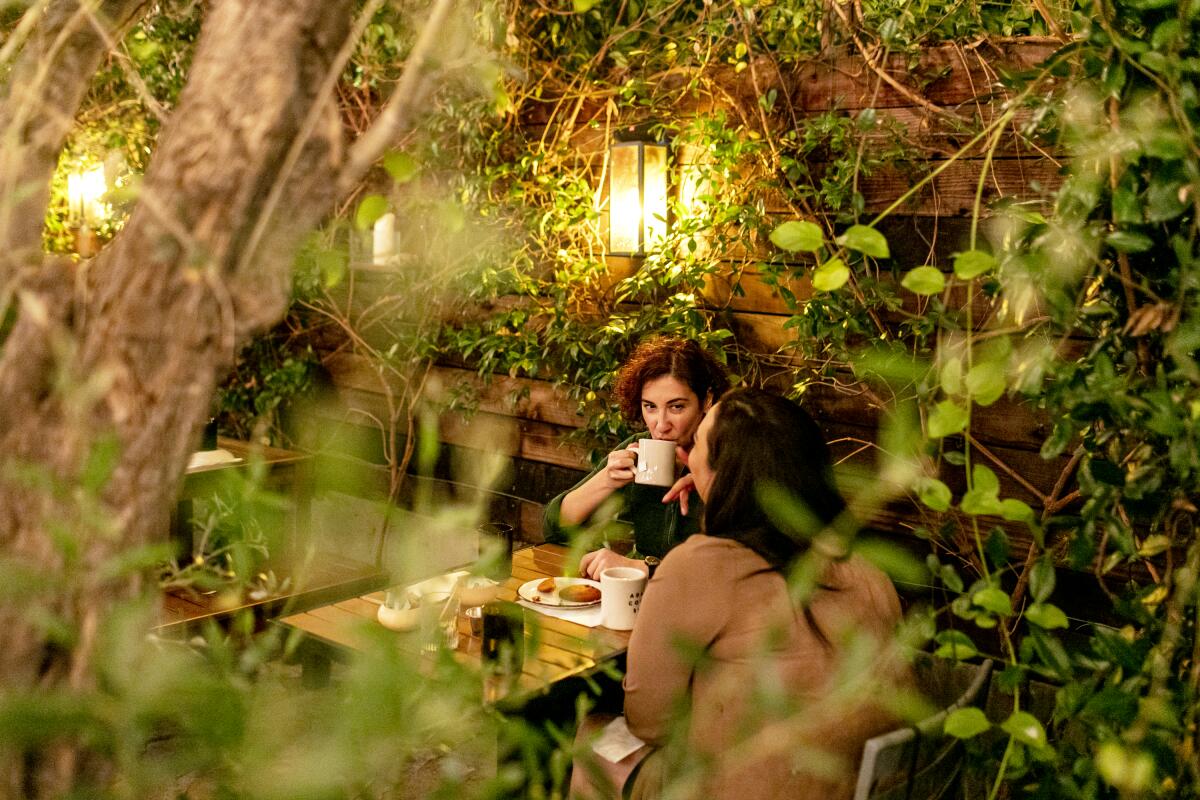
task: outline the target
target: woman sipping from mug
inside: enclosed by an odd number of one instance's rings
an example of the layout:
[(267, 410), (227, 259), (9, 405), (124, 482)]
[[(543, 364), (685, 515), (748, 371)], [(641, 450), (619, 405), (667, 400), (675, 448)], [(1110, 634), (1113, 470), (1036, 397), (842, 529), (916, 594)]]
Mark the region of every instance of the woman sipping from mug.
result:
[[(796, 403), (758, 390), (740, 389), (725, 394), (700, 424), (688, 459), (696, 491), (705, 503), (704, 532), (688, 539), (666, 555), (645, 591), (629, 645), (624, 708), (629, 730), (650, 746), (618, 763), (602, 762), (613, 792), (637, 765), (630, 789), (634, 798), (659, 796), (669, 783), (677, 796), (701, 798), (850, 798), (864, 741), (896, 725), (883, 700), (909, 681), (907, 669), (891, 652), (891, 637), (901, 615), (898, 597), (888, 577), (864, 560), (814, 541), (846, 508), (833, 482), (828, 450), (813, 420)], [(805, 511), (810, 525), (803, 537), (779, 529), (762, 500), (766, 486), (788, 493)], [(812, 592), (798, 600), (790, 594), (787, 576), (802, 558), (815, 570)], [(594, 789), (577, 792), (584, 797), (604, 795)]]
[(589, 524), (594, 513), (611, 498), (618, 497), (622, 505), (616, 519), (632, 527), (633, 559), (607, 549), (590, 552), (581, 560), (580, 573), (596, 580), (604, 569), (615, 566), (633, 566), (646, 571), (644, 557), (662, 558), (668, 550), (698, 530), (703, 507), (693, 499), (689, 504), (691, 477), (685, 474), (671, 488), (635, 483), (638, 441), (647, 437), (676, 443), (677, 457), (682, 463), (691, 447), (696, 429), (716, 398), (724, 392), (729, 382), (725, 368), (695, 342), (675, 337), (655, 337), (641, 342), (619, 370), (613, 391), (623, 415), (631, 424), (644, 424), (647, 432), (633, 435), (607, 456), (605, 463), (571, 489), (555, 498), (546, 506), (543, 529), (546, 542), (566, 542), (569, 528)]

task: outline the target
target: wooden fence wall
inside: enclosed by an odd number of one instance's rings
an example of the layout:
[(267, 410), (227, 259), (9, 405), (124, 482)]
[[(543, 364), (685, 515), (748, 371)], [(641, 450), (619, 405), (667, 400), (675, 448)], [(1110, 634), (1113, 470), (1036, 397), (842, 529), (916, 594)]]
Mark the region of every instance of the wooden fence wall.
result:
[[(941, 166), (969, 140), (973, 129), (961, 119), (991, 120), (1009, 95), (999, 84), (1002, 70), (1028, 70), (1051, 54), (1058, 44), (1035, 39), (981, 44), (973, 49), (951, 46), (927, 50), (915, 68), (899, 55), (873, 66), (859, 57), (845, 56), (803, 64), (787, 75), (751, 70), (727, 77), (729, 97), (754, 97), (772, 87), (789, 94), (808, 115), (837, 109), (853, 116), (868, 108), (909, 128), (913, 144), (911, 164), (898, 163), (862, 181), (869, 211), (887, 208), (913, 185), (913, 176)], [(530, 540), (540, 537), (541, 504), (581, 476), (586, 454), (580, 446), (564, 443), (564, 436), (581, 423), (565, 396), (548, 382), (497, 376), (486, 382), (469, 370), (439, 365), (433, 374), (444, 386), (465, 385), (479, 394), (478, 410), (471, 416), (447, 412), (440, 421), (443, 442), (458, 448), (493, 447), (514, 459), (510, 478), (501, 489), (512, 497), (507, 512)], [(966, 249), (969, 217), (984, 164), (982, 147), (956, 160), (881, 225), (903, 270), (926, 263), (948, 266), (952, 252)], [(1037, 452), (1049, 429), (1049, 421), (1020, 403), (1002, 400), (972, 420), (977, 452), (1001, 475), (1005, 493), (1039, 506), (1058, 479), (1065, 463), (1043, 461)], [(786, 349), (795, 334), (783, 326), (791, 312), (785, 302), (751, 270), (740, 271), (740, 293), (733, 292), (732, 277), (711, 283), (706, 301), (727, 310), (723, 319), (734, 330), (737, 345), (759, 353), (779, 353), (774, 361), (782, 371), (796, 364)], [(985, 174), (984, 199), (1044, 199), (1060, 182), (1061, 162), (1017, 132), (1026, 119), (1019, 114), (996, 148)], [(834, 445), (835, 453), (849, 464), (873, 464), (879, 411), (864, 394), (824, 386), (812, 388), (804, 400)], [(379, 375), (357, 356), (330, 351), (324, 358), (345, 407), (380, 415), (384, 389)], [(877, 515), (877, 526), (901, 531), (921, 523), (914, 505), (908, 504)], [(586, 128), (575, 139), (583, 152), (600, 152), (608, 143)], [(613, 257), (609, 263), (615, 274), (624, 274), (637, 265)], [(790, 287), (801, 301), (812, 292), (803, 279)], [(911, 90), (899, 91), (880, 78), (880, 69)], [(771, 207), (783, 220), (793, 213), (781, 204)], [(487, 431), (487, 445), (480, 445), (479, 431)], [(983, 302), (977, 310), (984, 316), (991, 311)], [(527, 124), (537, 126), (536, 113)]]

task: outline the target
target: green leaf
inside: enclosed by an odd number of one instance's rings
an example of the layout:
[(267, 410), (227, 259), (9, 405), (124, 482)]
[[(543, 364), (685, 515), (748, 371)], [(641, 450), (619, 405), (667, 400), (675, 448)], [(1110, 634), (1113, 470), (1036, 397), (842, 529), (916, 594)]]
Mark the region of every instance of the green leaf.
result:
[(1153, 239), (1141, 233), (1125, 230), (1116, 230), (1106, 235), (1106, 241), (1113, 249), (1123, 253), (1138, 253), (1147, 251), (1153, 247)]
[(1128, 186), (1122, 185), (1113, 192), (1111, 203), (1114, 221), (1119, 224), (1140, 224), (1144, 219), (1144, 214), (1140, 198), (1135, 190)]
[(1001, 527), (995, 527), (990, 532), (984, 544), (984, 551), (988, 561), (998, 568), (1002, 567), (1010, 561), (1011, 549), (1007, 535)]
[(958, 708), (946, 717), (944, 725), (944, 734), (960, 739), (969, 739), (985, 732), (992, 727), (981, 709), (973, 707)]
[(1145, 557), (1150, 557), (1156, 555), (1165, 551), (1169, 548), (1171, 541), (1170, 537), (1162, 534), (1155, 534), (1146, 538), (1138, 550), (1138, 555)]
[(573, 7), (575, 12), (582, 14), (591, 10), (600, 0), (573, 0)]
[(339, 284), (346, 273), (348, 262), (346, 254), (336, 250), (321, 250), (315, 254), (314, 261), (322, 277), (323, 282), (326, 288), (331, 288)]
[(956, 660), (968, 659), (978, 655), (978, 651), (972, 641), (962, 631), (948, 630), (937, 634), (935, 641), (940, 645), (935, 652), (936, 656), (944, 658), (952, 658)]
[(1034, 520), (1034, 513), (1030, 506), (1022, 501), (1012, 498), (1006, 498), (1000, 502), (1000, 514), (1005, 520), (1016, 522), (1022, 522), (1030, 525)]
[(895, 544), (874, 538), (862, 538), (855, 541), (854, 551), (865, 558), (897, 582), (915, 585), (922, 585), (926, 583), (929, 576), (924, 564), (907, 550)]
[(989, 586), (975, 593), (972, 598), (973, 604), (985, 609), (1000, 616), (1008, 617), (1012, 615), (1012, 608), (1010, 596), (1000, 588)]
[(1025, 616), (1030, 622), (1044, 629), (1068, 628), (1069, 624), (1068, 619), (1064, 612), (1056, 606), (1048, 603), (1034, 603), (1026, 609)]
[(386, 198), (380, 195), (367, 195), (359, 203), (355, 216), (355, 226), (360, 230), (365, 230), (369, 228), (388, 211), (388, 202)]
[(1109, 784), (1131, 795), (1140, 795), (1151, 788), (1155, 781), (1155, 768), (1152, 756), (1147, 752), (1127, 747), (1116, 741), (1109, 741), (1100, 746), (1095, 757), (1096, 768), (1102, 778)]
[(952, 565), (948, 564), (943, 564), (939, 570), (938, 575), (945, 587), (951, 591), (961, 593), (964, 587), (962, 579)]
[(953, 267), (955, 275), (962, 280), (969, 280), (990, 271), (995, 265), (995, 258), (990, 254), (976, 249), (955, 254)]
[(1015, 711), (1000, 727), (1019, 742), (1033, 748), (1041, 749), (1047, 745), (1046, 735), (1043, 727), (1037, 719), (1027, 712), (1023, 711)]
[(1056, 573), (1050, 556), (1044, 556), (1035, 563), (1030, 572), (1029, 586), (1031, 595), (1036, 602), (1042, 602), (1049, 598), (1055, 588), (1056, 580)]
[(400, 184), (408, 182), (419, 173), (419, 164), (412, 156), (401, 151), (391, 151), (383, 157), (383, 166), (395, 183)]
[(973, 488), (996, 495), (999, 491), (999, 480), (993, 471), (985, 465), (979, 464), (974, 464), (972, 471), (972, 484)]
[(975, 364), (968, 372), (965, 380), (967, 391), (974, 401), (981, 406), (989, 406), (1002, 396), (1006, 388), (1006, 377), (1004, 365), (997, 361), (986, 361)]
[(930, 266), (922, 266), (909, 271), (901, 281), (901, 286), (918, 295), (935, 295), (943, 291), (945, 287), (945, 279), (943, 275), (937, 268)]
[(947, 360), (940, 372), (940, 381), (943, 391), (948, 395), (957, 395), (961, 393), (963, 387), (962, 380), (962, 363), (960, 359), (951, 357)]
[(1098, 458), (1087, 461), (1087, 468), (1092, 479), (1100, 483), (1119, 487), (1125, 485), (1125, 473), (1119, 466), (1106, 459)]
[(969, 490), (964, 494), (960, 503), (960, 507), (963, 512), (972, 515), (998, 515), (1000, 511), (1000, 504), (995, 493), (982, 490), (977, 488)]
[(820, 226), (812, 222), (792, 220), (781, 224), (770, 234), (770, 241), (781, 249), (791, 252), (814, 252), (821, 248), (824, 243), (823, 231)]
[(1164, 222), (1173, 219), (1183, 212), (1186, 206), (1180, 195), (1186, 184), (1176, 181), (1169, 181), (1165, 179), (1152, 180), (1146, 191), (1146, 218), (1150, 223)]
[(847, 248), (875, 258), (888, 258), (890, 254), (887, 242), (883, 234), (873, 228), (862, 225), (853, 225), (837, 238), (837, 243)]
[(832, 292), (844, 285), (848, 281), (850, 274), (849, 269), (841, 259), (836, 257), (824, 263), (815, 270), (812, 277), (812, 283), (814, 288), (820, 291)]
[(930, 414), (928, 420), (928, 434), (930, 438), (937, 439), (962, 432), (967, 427), (968, 415), (967, 410), (952, 400), (945, 400), (938, 403)]
[(931, 509), (936, 511), (943, 512), (948, 510), (952, 497), (951, 491), (945, 483), (935, 478), (923, 478), (918, 482), (917, 491), (921, 502)]

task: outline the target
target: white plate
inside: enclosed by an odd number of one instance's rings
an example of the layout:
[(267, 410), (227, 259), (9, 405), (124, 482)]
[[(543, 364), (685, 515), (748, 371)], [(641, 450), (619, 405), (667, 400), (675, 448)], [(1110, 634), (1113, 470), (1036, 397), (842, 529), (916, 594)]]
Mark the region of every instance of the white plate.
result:
[(535, 579), (522, 584), (518, 589), (518, 594), (522, 599), (535, 604), (551, 607), (578, 608), (593, 606), (600, 603), (600, 599), (590, 602), (571, 602), (562, 600), (558, 594), (558, 589), (566, 586), (580, 584), (591, 586), (599, 590), (601, 586), (599, 582), (593, 580), (580, 578), (555, 577), (555, 591), (548, 593), (539, 591), (537, 587), (544, 579)]

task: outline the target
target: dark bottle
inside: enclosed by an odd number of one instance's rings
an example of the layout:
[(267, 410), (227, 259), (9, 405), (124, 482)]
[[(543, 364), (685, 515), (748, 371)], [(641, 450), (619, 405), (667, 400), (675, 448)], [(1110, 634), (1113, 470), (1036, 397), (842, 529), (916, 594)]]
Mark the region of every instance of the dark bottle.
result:
[(482, 614), (481, 656), (485, 664), (498, 668), (501, 672), (512, 675), (519, 674), (523, 666), (524, 654), (524, 622), (523, 609), (515, 603), (504, 601), (495, 601), (484, 604)]
[(216, 417), (210, 417), (203, 430), (202, 440), (200, 449), (205, 451), (217, 449), (217, 422)]

